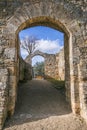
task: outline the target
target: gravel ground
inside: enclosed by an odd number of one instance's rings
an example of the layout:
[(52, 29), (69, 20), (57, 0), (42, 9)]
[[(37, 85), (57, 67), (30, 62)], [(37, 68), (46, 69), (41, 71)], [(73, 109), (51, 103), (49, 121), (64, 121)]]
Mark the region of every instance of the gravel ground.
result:
[(45, 80), (34, 80), (30, 81), (26, 82), (28, 83), (23, 83), (19, 85), (18, 96), (15, 113), (11, 119), (8, 119), (5, 124), (4, 130), (87, 130), (87, 127), (85, 123), (79, 116), (77, 118), (76, 116), (72, 114), (71, 110), (68, 104), (65, 100), (65, 96), (59, 90), (55, 89), (51, 83)]

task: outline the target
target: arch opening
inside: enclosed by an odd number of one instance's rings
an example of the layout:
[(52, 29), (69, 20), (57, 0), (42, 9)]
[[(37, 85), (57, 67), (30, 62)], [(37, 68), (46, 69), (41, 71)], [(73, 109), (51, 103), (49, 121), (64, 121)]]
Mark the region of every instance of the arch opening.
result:
[[(58, 51), (59, 50), (55, 51), (57, 52), (51, 53), (51, 50), (49, 51), (51, 45), (51, 41), (49, 45), (47, 42), (45, 43), (45, 40), (47, 40), (46, 38), (43, 42), (43, 40), (39, 39), (39, 43), (44, 42), (45, 44), (44, 45), (45, 48), (43, 52), (42, 50), (35, 49), (31, 55), (28, 54), (25, 59), (25, 61), (27, 64), (26, 66), (25, 64), (26, 70), (27, 73), (28, 71), (29, 66), (27, 65), (30, 65), (30, 73), (33, 77), (32, 66), (32, 58), (33, 58), (37, 55), (39, 55), (44, 57), (45, 67), (45, 79), (52, 82), (54, 84), (55, 80), (56, 81), (56, 85), (60, 88), (56, 88), (60, 90), (58, 90), (58, 95), (56, 95), (56, 96), (60, 96), (61, 90), (63, 90), (64, 100), (65, 98), (65, 84), (66, 86), (66, 91), (67, 93), (67, 86), (68, 88), (68, 94), (66, 93), (68, 95), (67, 99), (70, 101), (70, 87), (69, 80), (70, 76), (69, 55), (69, 46), (68, 37), (67, 35), (63, 33), (63, 39), (61, 40), (65, 40), (62, 42), (65, 42), (63, 48), (62, 48)], [(39, 104), (40, 105), (44, 104), (46, 113), (47, 111), (49, 110), (49, 112), (48, 113), (58, 115), (66, 114), (71, 112), (71, 108), (66, 106), (70, 105), (66, 102), (66, 100), (63, 101), (63, 100), (59, 102), (65, 102), (66, 111), (59, 112), (59, 108), (58, 110), (55, 109), (55, 107), (58, 107), (54, 105), (54, 110), (52, 107), (49, 109), (49, 107), (49, 104), (47, 108), (46, 106), (43, 102), (46, 95), (50, 95), (46, 93), (50, 93), (52, 98), (54, 95), (55, 99), (50, 98), (50, 96), (47, 96), (47, 101), (46, 103), (52, 100), (52, 102), (56, 102), (57, 106), (58, 105), (57, 103), (54, 90), (53, 90), (53, 94), (49, 91), (52, 91), (51, 89), (53, 88), (47, 86), (50, 86), (48, 85), (46, 83), (46, 80), (43, 80), (42, 82), (42, 75), (38, 74), (35, 75), (36, 79), (38, 76), (38, 79), (41, 78), (41, 81), (32, 80), (30, 83), (31, 83), (30, 90), (31, 88), (30, 93), (39, 93), (38, 94), (36, 98), (34, 94), (33, 94), (33, 98), (35, 97), (34, 101), (33, 102), (36, 102), (36, 108), (38, 107), (38, 101), (37, 101), (40, 96), (41, 98), (40, 92), (43, 96), (44, 93), (42, 104), (40, 101), (41, 104)], [(32, 103), (31, 102), (32, 100), (31, 97), (29, 97), (31, 100), (31, 101), (27, 104), (31, 103), (30, 110), (32, 108), (32, 112), (33, 111), (36, 110), (34, 105), (34, 108), (33, 109), (32, 107)], [(25, 90), (19, 86), (19, 96), (21, 91), (23, 91), (24, 94)], [(41, 106), (41, 111), (39, 110), (39, 113), (37, 111), (37, 116), (43, 111), (44, 112), (43, 108)], [(24, 75), (24, 78), (29, 76), (29, 72), (28, 75)], [(47, 51), (45, 46), (48, 44), (49, 46), (46, 48), (48, 49)], [(23, 104), (23, 109), (25, 105), (23, 101), (22, 100)], [(26, 111), (28, 112), (28, 107), (26, 107)], [(63, 63), (63, 65), (61, 65), (62, 63), (62, 59), (64, 60)], [(58, 40), (56, 41), (56, 40), (54, 41), (58, 44)], [(27, 94), (28, 92), (28, 87), (26, 84), (27, 88)], [(47, 28), (51, 26), (50, 25), (49, 23)], [(50, 110), (51, 109), (53, 110), (51, 111), (53, 113), (50, 113)], [(19, 60), (20, 60), (20, 55), (18, 56)], [(60, 105), (62, 110), (63, 106), (61, 105)], [(36, 39), (37, 42), (38, 40), (38, 38), (34, 38)], [(52, 40), (48, 39), (48, 41), (48, 42)], [(19, 71), (20, 73), (20, 68), (22, 67), (19, 67)], [(58, 77), (58, 74), (60, 74), (60, 77)], [(61, 89), (63, 85), (64, 89)], [(50, 102), (50, 106), (53, 106), (52, 105)], [(68, 84), (67, 81), (67, 77), (68, 79)], [(61, 81), (64, 80), (65, 80), (65, 82)], [(44, 91), (46, 91), (45, 95), (44, 92)], [(53, 33), (51, 36), (53, 37)], [(60, 47), (58, 45), (58, 48), (57, 49)], [(58, 31), (57, 28), (56, 31)], [(56, 45), (55, 49), (57, 47)], [(20, 50), (19, 48), (18, 52)], [(34, 84), (32, 83), (35, 83), (35, 86)], [(41, 86), (38, 85), (42, 84), (41, 85)], [(44, 86), (45, 84), (46, 84), (46, 86)], [(33, 84), (34, 85), (34, 89), (33, 86)], [(45, 23), (44, 26), (45, 28)], [(41, 31), (40, 34), (41, 36)], [(52, 44), (53, 46), (53, 41)], [(40, 43), (39, 46), (40, 48)], [(67, 54), (67, 59), (66, 57)], [(67, 64), (67, 69), (66, 67)], [(63, 82), (64, 84), (61, 83)], [(37, 25), (36, 27), (38, 27)], [(62, 57), (63, 55), (63, 59)], [(66, 71), (66, 75), (65, 73)], [(62, 75), (63, 72), (63, 76)], [(63, 77), (63, 79), (61, 78)], [(56, 110), (56, 112), (54, 111)], [(60, 53), (61, 52), (63, 53)], [(59, 67), (61, 68), (58, 68)], [(43, 72), (42, 73), (43, 75)], [(43, 84), (42, 83), (43, 81)], [(56, 92), (56, 89), (55, 90)], [(38, 89), (38, 92), (37, 91)], [(27, 101), (27, 98), (26, 99)]]
[[(70, 81), (70, 70), (71, 72), (70, 67), (72, 66), (72, 62), (70, 62), (70, 58), (72, 61), (72, 52), (69, 50), (72, 50), (71, 41), (71, 33), (68, 31), (67, 30), (65, 26), (60, 23), (62, 22), (56, 21), (48, 17), (40, 17), (38, 18), (34, 18), (27, 21), (19, 27), (17, 31), (16, 32), (17, 36), (18, 34), (18, 32), (23, 29), (26, 29), (28, 26), (29, 28), (34, 27), (39, 25), (40, 26), (44, 26), (52, 28), (58, 30), (56, 31), (60, 31), (63, 32), (64, 36), (64, 52), (65, 66), (65, 74), (64, 76), (65, 80), (66, 94), (67, 101), (71, 102), (71, 98), (70, 85), (71, 84)], [(19, 50), (16, 51), (19, 53)]]
[[(70, 54), (69, 49), (71, 48), (69, 48), (71, 43), (70, 42), (70, 36), (69, 38), (70, 34), (69, 33), (67, 34), (65, 29), (64, 29), (62, 34), (62, 38), (64, 45), (62, 44), (63, 45), (63, 49), (60, 51), (63, 53), (59, 54), (59, 52), (58, 52), (51, 54), (49, 50), (49, 52), (44, 51), (46, 52), (43, 51), (43, 52), (36, 50), (34, 52), (30, 57), (28, 55), (25, 59), (26, 62), (30, 64), (32, 63), (31, 59), (37, 55), (40, 55), (44, 57), (46, 63), (45, 64), (45, 77), (46, 79), (50, 79), (54, 81), (53, 79), (55, 79), (61, 82), (62, 81), (66, 81), (62, 84), (65, 86), (66, 90), (66, 97), (67, 101), (71, 102), (71, 98), (70, 85), (70, 63), (69, 59)], [(45, 18), (42, 18), (41, 17), (41, 23), (40, 21), (39, 23), (37, 18), (37, 22), (31, 24), (31, 27), (28, 28), (31, 29), (29, 28), (39, 27), (36, 25), (39, 25), (41, 27), (47, 27), (47, 28), (49, 27), (55, 29), (57, 30), (55, 31), (59, 31), (59, 25), (61, 24), (57, 23), (55, 25), (55, 20), (53, 25), (53, 21), (50, 22), (47, 22), (46, 23), (47, 19), (46, 17), (46, 21), (44, 19)], [(31, 72), (31, 76), (32, 74), (32, 66), (30, 70)], [(61, 62), (63, 58), (64, 61), (62, 65), (62, 62)], [(26, 30), (24, 26), (23, 28), (25, 30)], [(62, 32), (61, 26), (60, 29)], [(42, 41), (39, 38), (40, 42)], [(46, 45), (47, 44), (43, 45), (46, 46)], [(53, 26), (50, 25), (52, 24)], [(59, 85), (61, 86), (60, 83)], [(43, 19), (43, 20), (42, 22), (42, 19)], [(28, 25), (29, 26), (29, 22)], [(36, 39), (38, 39), (37, 37)], [(36, 19), (35, 20), (36, 22)], [(50, 18), (49, 20), (50, 21)], [(46, 48), (45, 49), (46, 51)], [(58, 85), (58, 82), (57, 83)]]
[[(24, 60), (25, 57), (25, 61), (31, 65), (32, 64), (32, 60), (31, 60), (34, 56), (39, 55), (44, 57), (45, 61), (45, 67), (46, 75), (45, 73), (46, 77), (49, 77), (50, 79), (52, 75), (52, 78), (57, 79), (64, 80), (65, 78), (65, 71), (64, 62), (65, 64), (64, 55), (64, 33), (59, 32), (59, 31), (49, 27), (43, 26), (35, 26), (27, 29), (25, 29), (19, 33), (20, 40), (21, 46), (20, 44), (21, 48), (21, 55)], [(28, 51), (29, 48), (26, 46), (25, 45), (27, 41), (30, 45), (32, 42), (33, 49), (33, 51), (31, 48), (31, 55)], [(33, 44), (32, 41), (30, 44), (29, 38), (31, 40), (33, 37), (34, 42), (37, 42)], [(27, 47), (28, 49), (24, 48)], [(55, 66), (54, 68), (52, 67)], [(60, 60), (61, 58), (61, 62)], [(49, 75), (48, 73), (49, 71)]]
[[(41, 25), (48, 27), (56, 29), (57, 31), (59, 30), (64, 33), (64, 52), (65, 68), (65, 76), (64, 74), (65, 82), (66, 94), (66, 98), (67, 100), (70, 104), (71, 105), (71, 81), (70, 83), (71, 79), (71, 75), (70, 77), (72, 62), (72, 41), (71, 43), (72, 38), (71, 33), (68, 31), (67, 30), (65, 26), (61, 24), (60, 23), (59, 21), (55, 21), (55, 20), (49, 17), (39, 17), (31, 19), (27, 21), (26, 20), (24, 24), (21, 24), (20, 28), (19, 26), (16, 32), (16, 40), (15, 40), (17, 44), (16, 45), (16, 53), (17, 51), (16, 55), (17, 63), (16, 61), (17, 65), (17, 72), (15, 76), (18, 77), (19, 77), (18, 79), (17, 77), (17, 83), (19, 82), (20, 78), (20, 75), (21, 72), (20, 67), (21, 69), (20, 64), (21, 62), (20, 57), (21, 57), (20, 53), (20, 49), (19, 44), (20, 46), (19, 42), (20, 43), (19, 39), (18, 34), (20, 31), (21, 30), (22, 30), (28, 27), (31, 28), (29, 27), (34, 27), (40, 25), (38, 26), (43, 26)], [(30, 64), (26, 65), (27, 67), (25, 68), (30, 68), (29, 70), (30, 74), (32, 73), (32, 67), (31, 69), (28, 65)], [(55, 71), (52, 72), (51, 78), (54, 78), (54, 72), (56, 71), (55, 66), (54, 69)], [(9, 113), (13, 113), (14, 109), (11, 109)], [(27, 69), (24, 71), (28, 72), (28, 70)], [(46, 52), (44, 56), (45, 58), (46, 56)], [(50, 75), (47, 75), (48, 77), (45, 78), (49, 78), (49, 76)], [(32, 57), (36, 55), (37, 54), (33, 55), (32, 56)], [(53, 66), (55, 65), (51, 64), (49, 64)], [(30, 77), (29, 78), (29, 79), (33, 77), (32, 76)], [(14, 106), (13, 108), (15, 108), (15, 103)], [(21, 78), (22, 80), (24, 77)], [(56, 59), (57, 61), (59, 60), (57, 59)], [(55, 63), (55, 62), (56, 61), (52, 62)], [(53, 60), (55, 59), (54, 57)], [(29, 61), (27, 62), (28, 63), (29, 63)], [(50, 53), (49, 55), (51, 55)], [(28, 76), (24, 76), (26, 77)], [(28, 74), (29, 76), (29, 73)]]
[(44, 57), (40, 56), (41, 55), (37, 55), (33, 57), (32, 60), (32, 79), (44, 79), (45, 77), (45, 72), (44, 70), (45, 68), (44, 69), (45, 61)]

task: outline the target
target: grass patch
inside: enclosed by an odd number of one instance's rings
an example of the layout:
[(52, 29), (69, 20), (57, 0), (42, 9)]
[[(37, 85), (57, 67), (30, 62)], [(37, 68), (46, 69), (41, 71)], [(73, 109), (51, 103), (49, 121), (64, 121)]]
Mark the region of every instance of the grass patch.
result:
[(51, 82), (55, 88), (64, 92), (65, 92), (65, 81), (53, 79), (52, 78), (48, 78), (50, 79), (46, 79)]

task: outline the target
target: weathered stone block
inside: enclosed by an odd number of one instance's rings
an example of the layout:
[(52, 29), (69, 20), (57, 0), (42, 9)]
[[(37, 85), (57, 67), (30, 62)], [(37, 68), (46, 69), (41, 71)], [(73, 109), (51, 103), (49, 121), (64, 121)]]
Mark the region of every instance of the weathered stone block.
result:
[(0, 78), (1, 76), (0, 81), (0, 127), (2, 128), (4, 124), (5, 118), (6, 120), (7, 113), (7, 109), (8, 105), (7, 107), (8, 101), (8, 70), (6, 69), (0, 69)]
[(16, 60), (15, 59), (15, 48), (6, 48), (4, 52), (4, 55), (5, 59), (10, 59), (12, 61)]

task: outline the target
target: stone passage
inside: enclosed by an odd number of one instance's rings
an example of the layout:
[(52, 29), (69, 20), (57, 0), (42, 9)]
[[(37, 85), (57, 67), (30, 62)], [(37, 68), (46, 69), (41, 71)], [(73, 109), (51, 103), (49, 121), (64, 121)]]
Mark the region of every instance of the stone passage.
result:
[(28, 81), (28, 82), (24, 84), (20, 84), (18, 94), (18, 98), (16, 106), (16, 110), (14, 116), (6, 122), (6, 124), (4, 130), (22, 130), (26, 129), (27, 130), (43, 130), (41, 129), (48, 130), (87, 130), (87, 127), (83, 120), (78, 116), (79, 117), (74, 116), (71, 112), (71, 110), (68, 103), (67, 103), (65, 99), (65, 95), (59, 90), (55, 89), (51, 83), (45, 80), (31, 80), (33, 81)]
[(82, 116), (87, 122), (87, 8), (86, 10), (87, 5), (87, 1), (85, 0), (43, 0), (15, 0), (17, 1), (11, 0), (0, 0), (0, 78), (0, 112), (0, 130), (3, 127), (5, 120), (8, 115), (13, 115), (15, 110), (15, 103), (17, 100), (17, 88), (20, 76), (20, 52), (18, 34), (21, 30), (25, 28), (39, 25), (48, 26), (63, 32), (64, 34), (64, 47), (65, 69), (65, 79), (66, 95), (66, 99), (71, 105), (72, 111), (74, 114), (78, 114)]

